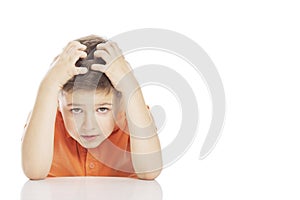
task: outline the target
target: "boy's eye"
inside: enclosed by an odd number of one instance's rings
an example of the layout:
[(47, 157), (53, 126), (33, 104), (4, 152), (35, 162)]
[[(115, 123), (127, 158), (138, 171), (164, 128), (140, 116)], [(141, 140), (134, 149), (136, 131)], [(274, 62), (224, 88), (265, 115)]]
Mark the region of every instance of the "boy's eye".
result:
[(101, 113), (105, 113), (109, 111), (109, 109), (104, 107), (101, 107), (97, 109), (97, 112)]
[(82, 111), (82, 109), (78, 108), (72, 108), (70, 111), (75, 114), (81, 113)]

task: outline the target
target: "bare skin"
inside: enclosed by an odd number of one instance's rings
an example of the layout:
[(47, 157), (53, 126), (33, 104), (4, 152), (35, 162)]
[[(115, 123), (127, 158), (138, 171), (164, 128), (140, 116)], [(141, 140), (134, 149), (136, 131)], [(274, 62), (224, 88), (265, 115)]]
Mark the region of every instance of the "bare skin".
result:
[[(61, 95), (61, 90), (64, 84), (75, 75), (87, 73), (87, 69), (75, 67), (76, 60), (87, 57), (85, 52), (86, 46), (83, 45), (76, 41), (72, 41), (66, 46), (61, 54), (54, 61), (51, 68), (41, 82), (33, 109), (26, 126), (22, 144), (22, 164), (25, 175), (31, 179), (44, 179), (48, 174), (50, 170), (53, 156), (54, 126), (58, 106), (65, 118), (65, 124), (68, 124), (67, 117), (63, 111), (66, 107), (67, 95)], [(92, 66), (92, 70), (98, 70), (105, 73), (111, 81), (115, 88), (122, 93), (125, 109), (131, 142), (131, 155), (134, 168), (139, 178), (150, 180), (154, 179), (160, 174), (162, 167), (161, 151), (159, 141), (151, 114), (147, 108), (140, 88), (135, 78), (131, 73), (131, 68), (122, 55), (122, 53), (116, 43), (110, 41), (102, 45), (97, 45), (97, 51), (93, 54), (97, 57), (101, 57), (106, 61), (107, 65), (100, 65), (96, 64)], [(85, 112), (89, 112), (91, 117), (99, 116), (99, 121), (96, 119), (97, 126), (105, 133), (103, 137), (99, 138), (98, 143), (92, 144), (84, 143), (83, 139), (88, 137), (88, 136), (73, 132), (78, 136), (72, 137), (79, 142), (82, 146), (91, 145), (86, 147), (91, 151), (112, 132), (112, 126), (109, 113), (102, 108), (96, 109), (95, 105), (91, 105), (83, 99)], [(92, 123), (91, 118), (81, 119), (82, 130), (87, 130)], [(104, 95), (100, 92), (98, 96), (100, 101), (105, 101), (108, 105), (111, 98)], [(129, 84), (117, 84), (126, 76)], [(105, 119), (107, 124), (99, 123)], [(84, 91), (81, 92), (86, 95)], [(104, 110), (106, 115), (104, 116)]]

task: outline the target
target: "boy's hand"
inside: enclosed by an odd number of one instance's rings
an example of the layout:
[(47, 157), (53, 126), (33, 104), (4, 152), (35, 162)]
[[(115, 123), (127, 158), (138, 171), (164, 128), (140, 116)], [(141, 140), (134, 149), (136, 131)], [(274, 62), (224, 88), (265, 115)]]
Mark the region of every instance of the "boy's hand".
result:
[(61, 54), (56, 57), (51, 66), (51, 68), (44, 79), (46, 82), (49, 80), (48, 84), (51, 84), (51, 87), (57, 87), (62, 90), (63, 85), (70, 79), (74, 76), (80, 74), (85, 74), (88, 70), (87, 68), (83, 67), (76, 67), (75, 64), (80, 58), (85, 58), (87, 55), (85, 51), (86, 47), (86, 46), (77, 41), (71, 41), (63, 50)]
[(113, 85), (118, 91), (122, 91), (121, 85), (118, 85), (119, 83), (125, 75), (132, 71), (131, 67), (130, 66), (126, 61), (123, 55), (121, 50), (116, 43), (112, 41), (107, 41), (109, 42), (99, 44), (97, 45), (97, 49), (94, 53), (94, 56), (99, 58), (101, 57), (106, 63), (105, 65), (101, 64), (92, 64), (91, 69), (105, 73), (110, 80)]

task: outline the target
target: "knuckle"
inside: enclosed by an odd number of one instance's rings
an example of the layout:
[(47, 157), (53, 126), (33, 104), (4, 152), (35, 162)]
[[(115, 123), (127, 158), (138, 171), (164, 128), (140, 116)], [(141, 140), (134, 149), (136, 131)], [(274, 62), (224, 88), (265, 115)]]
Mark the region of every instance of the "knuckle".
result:
[(118, 47), (118, 44), (114, 41), (113, 41), (110, 43), (114, 46)]
[(75, 42), (76, 41), (70, 41), (67, 46), (73, 46)]
[(80, 42), (76, 41), (70, 41), (68, 44), (68, 46), (72, 47), (76, 47), (76, 46), (80, 45)]

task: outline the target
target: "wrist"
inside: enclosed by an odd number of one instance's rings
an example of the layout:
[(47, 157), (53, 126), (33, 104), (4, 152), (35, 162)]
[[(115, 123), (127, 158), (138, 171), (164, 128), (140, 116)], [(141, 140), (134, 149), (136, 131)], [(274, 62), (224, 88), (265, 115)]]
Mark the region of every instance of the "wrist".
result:
[(47, 77), (43, 79), (40, 84), (39, 90), (43, 90), (53, 93), (51, 92), (56, 93), (58, 94), (60, 92), (61, 88), (59, 85), (60, 84), (55, 84), (55, 81), (50, 79)]
[(135, 91), (140, 89), (139, 83), (138, 82), (132, 73), (131, 71), (130, 73), (126, 74), (119, 82), (117, 86), (117, 89), (121, 92), (123, 96), (128, 96), (132, 95)]

